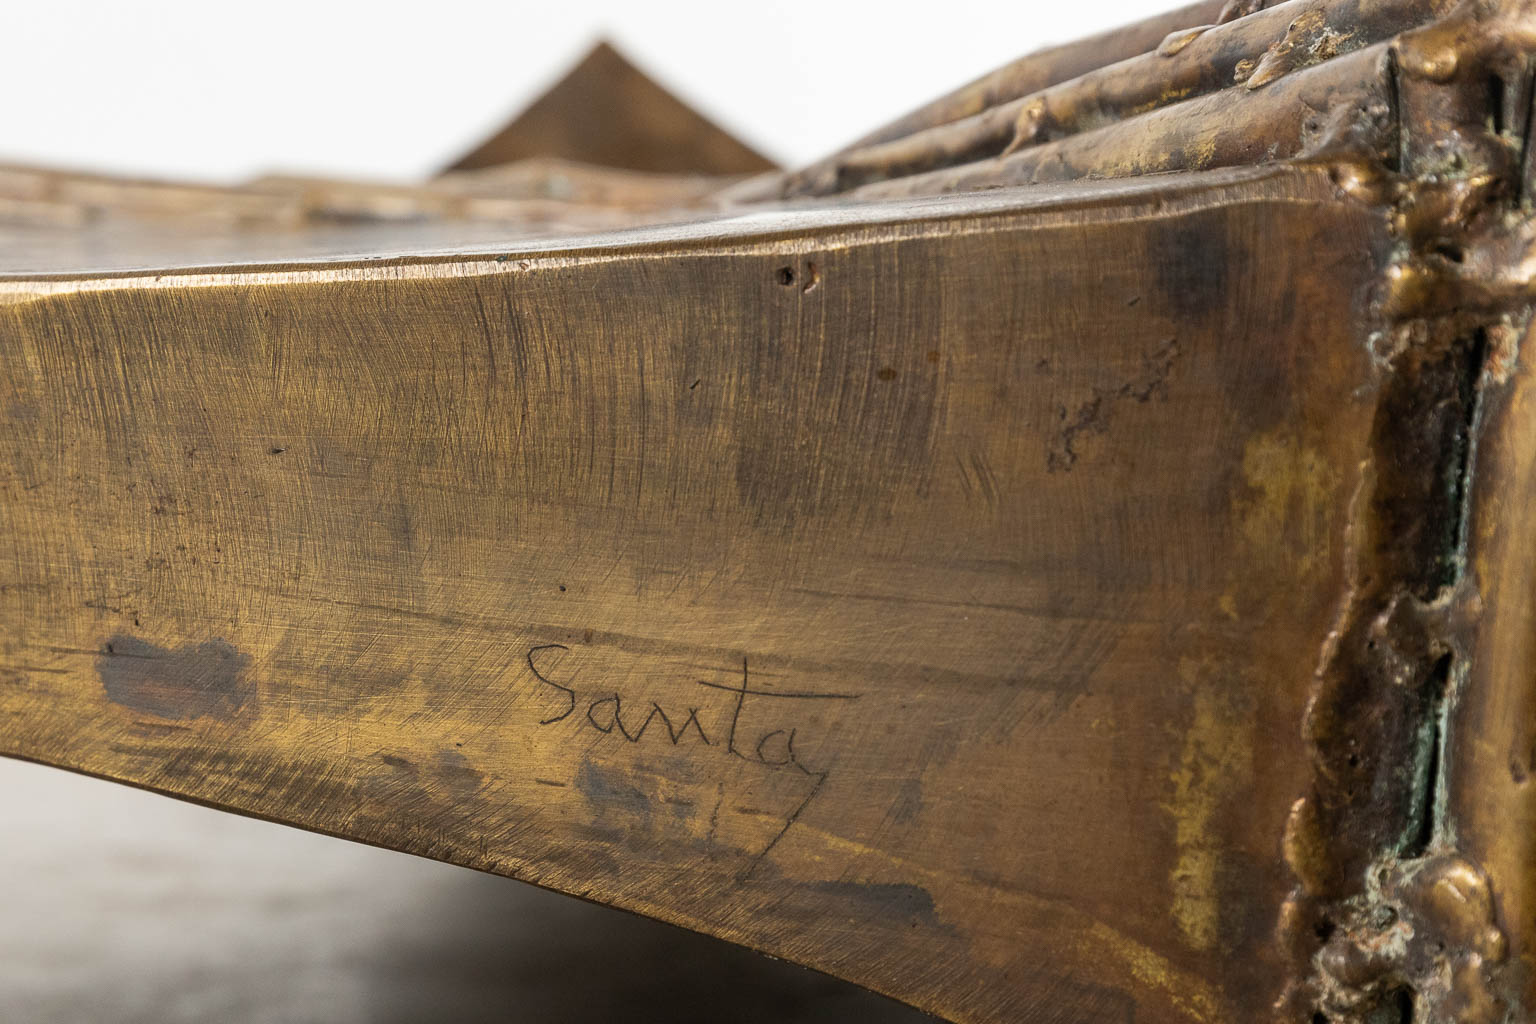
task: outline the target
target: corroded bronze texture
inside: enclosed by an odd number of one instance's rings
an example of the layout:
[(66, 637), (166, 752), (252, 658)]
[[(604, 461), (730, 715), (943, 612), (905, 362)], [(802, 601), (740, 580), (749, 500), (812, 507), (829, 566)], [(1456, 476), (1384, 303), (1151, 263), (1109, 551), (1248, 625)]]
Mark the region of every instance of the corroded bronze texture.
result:
[(1536, 4), (1422, 0), (1202, 4), (1109, 37), (1025, 58), (805, 169), (726, 179), (704, 160), (666, 175), (577, 164), (564, 152), (396, 187), (273, 177), (224, 190), (15, 169), (0, 174), (0, 751), (240, 811), (511, 876), (679, 923), (856, 981), (957, 1021), (1518, 1024), (1536, 1008), (1536, 588), (1536, 405), (1529, 328), (1536, 267), (1529, 139)]

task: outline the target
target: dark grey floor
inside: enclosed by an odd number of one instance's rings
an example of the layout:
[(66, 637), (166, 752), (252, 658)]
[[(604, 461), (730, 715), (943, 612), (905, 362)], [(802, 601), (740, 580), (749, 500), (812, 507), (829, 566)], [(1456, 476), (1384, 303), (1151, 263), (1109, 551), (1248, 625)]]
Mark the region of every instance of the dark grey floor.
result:
[(12, 1024), (259, 1024), (414, 1024), (418, 1022), (731, 1022), (848, 1022), (932, 1024), (932, 1018), (829, 978), (691, 933), (509, 881), (188, 805), (127, 788), (0, 758), (0, 1020)]

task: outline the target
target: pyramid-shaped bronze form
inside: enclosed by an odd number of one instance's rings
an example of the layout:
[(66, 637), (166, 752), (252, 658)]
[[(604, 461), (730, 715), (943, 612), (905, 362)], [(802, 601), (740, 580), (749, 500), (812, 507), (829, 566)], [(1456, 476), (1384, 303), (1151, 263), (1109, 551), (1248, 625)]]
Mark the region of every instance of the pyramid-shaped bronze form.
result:
[(719, 127), (645, 75), (607, 42), (597, 44), (573, 70), (496, 134), (451, 166), (449, 170), (472, 170), (534, 157), (559, 157), (592, 164), (650, 172), (731, 174), (754, 173), (774, 168), (774, 163)]

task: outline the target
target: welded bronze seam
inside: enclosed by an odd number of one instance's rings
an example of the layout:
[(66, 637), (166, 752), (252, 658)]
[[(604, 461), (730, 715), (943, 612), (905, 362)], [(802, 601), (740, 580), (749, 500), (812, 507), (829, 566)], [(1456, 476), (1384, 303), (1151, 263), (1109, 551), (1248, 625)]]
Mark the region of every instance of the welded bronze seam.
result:
[[(1277, 939), (1292, 957), (1291, 980), (1277, 1005), (1281, 1018), (1360, 1024), (1397, 1009), (1428, 1024), (1494, 1024), (1511, 1020), (1530, 982), (1507, 968), (1520, 907), (1529, 901), (1522, 872), (1491, 872), (1483, 860), (1502, 843), (1462, 834), (1467, 807), (1450, 796), (1470, 766), (1453, 755), (1459, 708), (1498, 640), (1484, 631), (1476, 554), (1488, 538), (1475, 534), (1473, 493), (1484, 403), (1504, 391), (1530, 315), (1533, 235), (1519, 185), (1530, 119), (1510, 112), (1529, 101), (1528, 49), (1536, 37), (1534, 5), (1467, 0), (1446, 18), (1393, 39), (1389, 61), (1401, 144), (1397, 169), (1361, 170), (1370, 159), (1341, 148), (1335, 179), (1354, 197), (1378, 207), (1397, 242), (1373, 299), (1376, 327), (1366, 339), (1383, 372), (1371, 494), (1363, 495), (1351, 547), (1358, 567), (1321, 661), (1302, 734), (1315, 769), (1312, 785), (1294, 804), (1283, 847), (1297, 885), (1282, 909)], [(1504, 771), (1496, 758), (1487, 785)], [(1462, 743), (1479, 748), (1481, 737), (1461, 737)]]

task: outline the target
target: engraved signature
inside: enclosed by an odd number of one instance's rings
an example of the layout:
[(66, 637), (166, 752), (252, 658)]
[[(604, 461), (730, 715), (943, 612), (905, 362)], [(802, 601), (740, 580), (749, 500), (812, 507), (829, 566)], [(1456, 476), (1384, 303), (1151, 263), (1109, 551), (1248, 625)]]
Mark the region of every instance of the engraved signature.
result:
[(570, 650), (563, 643), (532, 646), (525, 655), (530, 672), (558, 703), (554, 712), (538, 721), (542, 727), (564, 722), (582, 710), (581, 726), (637, 745), (656, 722), (673, 747), (682, 745), (685, 739), (770, 771), (794, 770), (810, 780), (809, 789), (768, 843), (738, 876), (738, 881), (746, 881), (791, 828), (826, 785), (830, 771), (808, 765), (795, 748), (798, 727), (763, 730), (754, 735), (743, 723), (748, 704), (761, 700), (782, 701), (853, 701), (859, 694), (819, 692), (790, 692), (753, 688), (746, 656), (742, 658), (739, 684), (733, 685), (697, 680), (696, 686), (733, 695), (726, 718), (722, 715), (707, 731), (698, 706), (687, 706), (685, 715), (667, 711), (657, 700), (638, 712), (631, 703), (627, 720), (624, 699), (616, 691), (594, 696), (580, 694), (575, 687), (553, 681), (540, 668), (536, 660), (545, 652)]

